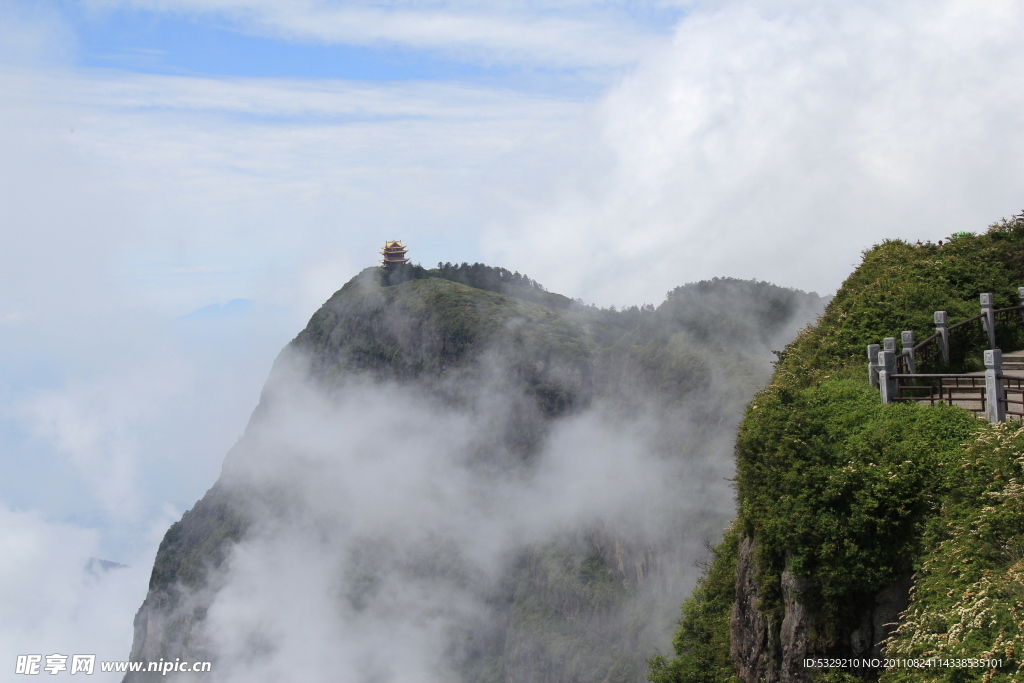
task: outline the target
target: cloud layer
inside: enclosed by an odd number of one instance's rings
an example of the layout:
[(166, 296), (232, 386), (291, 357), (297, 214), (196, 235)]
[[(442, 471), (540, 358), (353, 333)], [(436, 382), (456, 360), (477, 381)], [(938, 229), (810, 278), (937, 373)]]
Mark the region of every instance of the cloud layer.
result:
[(830, 291), (856, 263), (858, 251), (886, 238), (939, 239), (957, 230), (976, 230), (1020, 210), (1024, 167), (1024, 135), (1021, 123), (1024, 51), (1016, 37), (1024, 25), (1024, 12), (1015, 3), (975, 4), (951, 1), (936, 3), (818, 3), (720, 3), (696, 11), (679, 24), (672, 41), (606, 94), (596, 110), (593, 133), (607, 155), (603, 163), (530, 180), (523, 192), (546, 182), (562, 187), (548, 205), (529, 204), (513, 219), (492, 217), (492, 260), (521, 263), (563, 291), (584, 291), (597, 300), (634, 301), (683, 281), (718, 275), (762, 278), (790, 286)]

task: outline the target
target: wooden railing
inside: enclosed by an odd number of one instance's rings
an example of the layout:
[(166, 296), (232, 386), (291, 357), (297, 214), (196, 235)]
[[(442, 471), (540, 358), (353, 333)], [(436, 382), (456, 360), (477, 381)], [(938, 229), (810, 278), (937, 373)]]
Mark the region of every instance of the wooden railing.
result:
[[(999, 309), (994, 309), (992, 293), (981, 294), (981, 314), (948, 326), (946, 311), (938, 311), (934, 313), (935, 333), (915, 345), (913, 331), (904, 331), (901, 335), (902, 351), (897, 353), (895, 337), (886, 338), (882, 345), (868, 344), (869, 377), (872, 384), (879, 388), (883, 402), (913, 402), (932, 405), (938, 404), (957, 405), (985, 416), (992, 421), (1004, 421), (1007, 415), (1024, 417), (1024, 378), (1007, 377), (1002, 372), (1002, 355), (996, 344), (1001, 341), (1004, 347), (1024, 348), (1024, 287), (1019, 287), (1018, 294), (1020, 305)], [(976, 350), (984, 339), (984, 373), (920, 373), (921, 368), (934, 369), (954, 363), (964, 364), (971, 350)]]
[[(919, 374), (899, 374), (892, 376), (897, 382), (896, 396), (890, 397), (890, 402), (908, 402), (923, 405), (954, 405), (988, 418), (990, 410), (989, 392), (986, 377), (981, 375), (945, 374)], [(1002, 406), (1000, 413), (1002, 421), (1009, 417), (1024, 418), (1024, 378), (1006, 376), (999, 373), (998, 380), (1001, 385), (1002, 396), (997, 399)]]
[(1024, 418), (1024, 378), (1013, 378), (1003, 376), (1005, 396), (1004, 401), (1005, 408), (1004, 412), (1006, 416), (1012, 416), (1018, 419)]
[(986, 408), (985, 377), (955, 374), (917, 374), (897, 374), (897, 394), (891, 398), (891, 402), (910, 402), (933, 405), (939, 404), (954, 405), (966, 402), (976, 402), (978, 406), (963, 406), (975, 412), (984, 412)]

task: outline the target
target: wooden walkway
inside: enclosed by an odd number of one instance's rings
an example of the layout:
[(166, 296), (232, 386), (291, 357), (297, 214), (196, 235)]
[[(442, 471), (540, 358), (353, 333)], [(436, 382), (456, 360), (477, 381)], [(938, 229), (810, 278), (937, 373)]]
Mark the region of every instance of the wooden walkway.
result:
[[(1011, 402), (1024, 400), (1019, 389), (1015, 391), (1015, 387), (1024, 386), (1024, 350), (1002, 354), (1001, 376), (1008, 379), (1006, 395)], [(955, 405), (974, 412), (984, 418), (984, 383), (982, 378), (981, 389), (965, 389), (961, 391), (954, 389), (949, 395)], [(965, 377), (985, 378), (985, 371), (965, 373)], [(1011, 403), (1010, 410), (1017, 412), (1021, 411), (1022, 405)], [(926, 405), (936, 402), (930, 399), (923, 399), (916, 402)], [(1007, 419), (1020, 419), (1020, 416), (1008, 414)]]

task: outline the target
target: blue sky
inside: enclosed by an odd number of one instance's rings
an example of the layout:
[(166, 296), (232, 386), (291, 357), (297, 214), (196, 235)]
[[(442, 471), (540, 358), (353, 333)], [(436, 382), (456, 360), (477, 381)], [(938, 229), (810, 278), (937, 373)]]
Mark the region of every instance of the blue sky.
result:
[[(574, 96), (593, 96), (629, 67), (636, 55), (609, 56), (573, 55), (551, 62), (521, 54), (511, 57), (503, 53), (507, 45), (490, 46), (468, 39), (463, 47), (438, 40), (404, 40), (383, 30), (379, 35), (333, 37), (312, 32), (290, 32), (284, 36), (272, 25), (261, 24), (245, 7), (192, 4), (130, 3), (86, 3), (65, 2), (52, 5), (74, 36), (74, 61), (79, 67), (114, 68), (143, 73), (190, 75), (383, 81), (441, 80), (493, 85), (502, 88), (542, 89)], [(505, 7), (455, 3), (409, 3), (349, 3), (356, 8), (391, 16), (408, 14), (423, 22), (447, 18), (485, 22), (506, 16), (528, 27), (545, 22), (572, 22), (576, 33), (619, 25), (629, 27), (619, 34), (631, 43), (668, 37), (685, 10), (681, 4), (641, 3), (607, 3), (593, 7), (579, 3)], [(326, 12), (344, 10), (345, 3), (324, 3)]]
[[(287, 40), (246, 29), (241, 23), (224, 16), (161, 12), (143, 8), (117, 7), (94, 11), (73, 2), (60, 6), (76, 37), (76, 63), (83, 67), (116, 68), (146, 73), (316, 79), (350, 79), (376, 81), (449, 80), (499, 84), (503, 87), (559, 86), (579, 94), (596, 94), (612, 73), (581, 73), (583, 65), (574, 64), (549, 66), (542, 63), (516, 63), (493, 58), (471, 59), (439, 49), (424, 49), (393, 42), (374, 41), (367, 45), (331, 42), (309, 37)], [(652, 8), (639, 5), (621, 8), (615, 15), (651, 36), (668, 36), (683, 10), (672, 7)]]
[(68, 8), (78, 41), (76, 61), (83, 67), (118, 68), (145, 73), (315, 79), (322, 78), (368, 80), (472, 79), (490, 76), (494, 78), (509, 77), (509, 65), (485, 65), (456, 61), (427, 51), (406, 49), (400, 46), (378, 47), (303, 41), (293, 42), (244, 32), (232, 22), (216, 18), (209, 21), (177, 15), (168, 15), (147, 10), (117, 9), (94, 13)]
[[(360, 269), (374, 264), (383, 239), (404, 239), (418, 263), (483, 261), (529, 274), (553, 290), (603, 305), (657, 304), (678, 284), (718, 276), (755, 278), (826, 293), (838, 287), (865, 248), (885, 238), (940, 239), (957, 230), (976, 230), (1021, 210), (1024, 175), (1024, 10), (1017, 2), (823, 2), (671, 1), (425, 2), (218, 0), (14, 0), (0, 6), (0, 437), (0, 534), (11, 549), (0, 582), (0, 661), (15, 651), (102, 649), (110, 659), (126, 656), (132, 616), (141, 601), (161, 534), (216, 480), (224, 454), (244, 428), (274, 357), (319, 305)], [(255, 302), (239, 315), (180, 321), (189, 312), (241, 299)], [(90, 555), (129, 565), (99, 579), (81, 574)], [(18, 596), (43, 591), (32, 605)]]

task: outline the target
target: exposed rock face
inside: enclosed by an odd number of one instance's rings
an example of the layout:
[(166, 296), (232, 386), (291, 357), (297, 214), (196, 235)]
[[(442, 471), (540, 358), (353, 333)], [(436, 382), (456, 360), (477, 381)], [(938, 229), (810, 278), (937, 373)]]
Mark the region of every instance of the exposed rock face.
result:
[(146, 599), (134, 618), (134, 633), (133, 644), (129, 659), (133, 661), (156, 661), (162, 655), (160, 650), (165, 638), (167, 618), (164, 609), (154, 606), (157, 601), (155, 596), (151, 594)]
[(730, 621), (731, 635), (731, 657), (740, 680), (746, 683), (756, 683), (760, 681), (774, 683), (779, 679), (773, 668), (777, 648), (772, 646), (769, 630), (769, 619), (758, 610), (759, 599), (757, 595), (755, 553), (756, 546), (753, 538), (743, 534), (740, 539), (738, 552), (736, 601), (734, 605)]
[[(804, 668), (803, 659), (810, 657), (881, 658), (883, 644), (894, 629), (900, 613), (907, 608), (912, 578), (907, 574), (877, 593), (861, 612), (856, 627), (839, 636), (839, 642), (829, 647), (819, 641), (818, 619), (813, 609), (815, 587), (813, 579), (796, 576), (788, 567), (781, 573), (782, 618), (780, 623), (776, 614), (760, 611), (756, 579), (756, 540), (743, 534), (740, 540), (738, 556), (736, 601), (731, 616), (731, 658), (742, 683), (810, 683), (814, 669)], [(874, 676), (875, 670), (859, 669), (851, 672), (870, 678)]]
[(787, 566), (781, 577), (784, 611), (780, 634), (781, 662), (779, 679), (780, 683), (803, 683), (809, 679), (808, 673), (803, 664), (803, 660), (814, 652), (814, 647), (817, 636), (816, 620), (808, 605), (813, 583), (812, 579), (795, 576)]
[[(208, 593), (198, 593), (183, 601), (175, 589), (151, 591), (135, 616), (133, 644), (129, 660), (135, 662), (155, 662), (161, 659), (181, 658), (187, 661), (209, 661), (214, 657), (202, 645), (199, 628), (211, 597)], [(162, 679), (171, 681), (160, 673), (148, 672), (129, 673), (124, 676), (123, 683), (140, 683)]]
[(603, 529), (602, 531), (588, 534), (588, 540), (599, 554), (607, 566), (612, 569), (618, 579), (627, 587), (641, 586), (653, 571), (657, 555), (657, 550), (643, 543), (627, 542), (613, 536)]
[[(913, 583), (911, 575), (907, 574), (901, 577), (891, 585), (880, 591), (875, 595), (874, 608), (870, 613), (871, 637), (866, 642), (871, 643), (870, 658), (882, 658), (883, 643), (894, 631), (900, 614), (909, 607), (909, 592)], [(860, 631), (856, 634), (860, 637), (867, 631)], [(854, 639), (851, 635), (851, 646)]]

